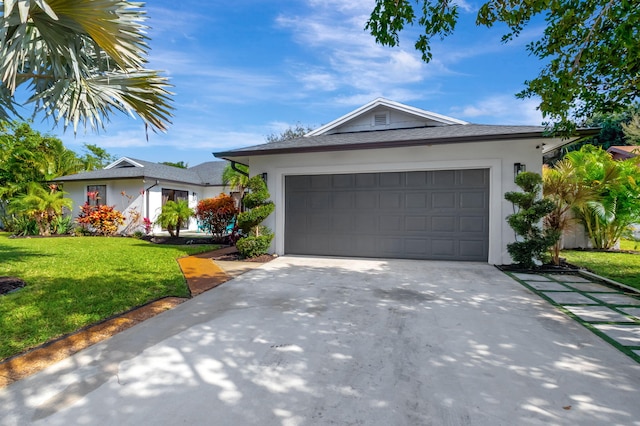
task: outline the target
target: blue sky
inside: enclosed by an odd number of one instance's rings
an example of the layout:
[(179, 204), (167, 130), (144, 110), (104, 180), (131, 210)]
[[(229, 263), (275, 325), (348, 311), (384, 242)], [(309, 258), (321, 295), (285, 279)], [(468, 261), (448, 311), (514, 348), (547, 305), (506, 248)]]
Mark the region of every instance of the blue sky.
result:
[(151, 161), (183, 161), (192, 166), (213, 159), (212, 152), (263, 143), (267, 135), (280, 132), (297, 123), (307, 126), (318, 127), (378, 97), (383, 97), (416, 107), (476, 123), (495, 124), (541, 124), (542, 118), (535, 99), (520, 101), (513, 95), (523, 88), (524, 81), (537, 76), (542, 64), (525, 52), (525, 44), (541, 35), (543, 26), (530, 25), (516, 41), (503, 45), (500, 40), (505, 27), (483, 28), (474, 25), (479, 2), (459, 1), (461, 17), (455, 36), (433, 43), (433, 62), (425, 65), (413, 47), (413, 33), (404, 34), (399, 47), (389, 48), (378, 46), (363, 28), (373, 6), (373, 1), (331, 0), (270, 1), (244, 0), (217, 2), (155, 0), (147, 3), (150, 44), (150, 68), (164, 70), (175, 87), (175, 118), (167, 134), (150, 134), (147, 142), (142, 121), (122, 114), (113, 117), (105, 130), (97, 134), (79, 129), (78, 134), (36, 121), (36, 129), (61, 137), (67, 147), (81, 152), (83, 143), (96, 144), (117, 156), (126, 156)]

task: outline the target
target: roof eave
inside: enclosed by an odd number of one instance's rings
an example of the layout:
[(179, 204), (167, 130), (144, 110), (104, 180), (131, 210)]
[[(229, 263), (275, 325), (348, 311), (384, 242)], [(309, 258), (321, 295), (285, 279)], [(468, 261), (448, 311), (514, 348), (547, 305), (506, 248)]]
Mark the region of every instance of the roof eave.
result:
[(326, 145), (271, 149), (267, 150), (262, 149), (230, 151), (214, 153), (214, 157), (225, 159), (228, 157), (239, 157), (257, 155), (269, 155), (295, 153), (324, 152), (335, 151), (344, 151), (368, 149), (379, 149), (418, 146), (426, 145), (447, 144), (477, 142), (498, 140), (542, 138), (545, 135), (543, 131), (514, 134), (504, 134), (482, 135), (466, 136), (432, 139), (421, 139), (398, 141), (368, 142), (369, 143), (337, 145)]

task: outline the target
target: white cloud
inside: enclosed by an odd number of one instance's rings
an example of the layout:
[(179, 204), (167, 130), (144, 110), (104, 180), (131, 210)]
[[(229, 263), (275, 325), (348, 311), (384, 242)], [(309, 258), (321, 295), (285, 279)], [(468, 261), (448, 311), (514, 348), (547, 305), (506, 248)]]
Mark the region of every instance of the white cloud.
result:
[(451, 115), (463, 119), (475, 122), (487, 124), (535, 125), (540, 125), (543, 121), (542, 114), (537, 108), (539, 104), (539, 100), (535, 99), (527, 99), (523, 100), (515, 98), (513, 95), (506, 95), (498, 94), (480, 100), (471, 104), (451, 108)]

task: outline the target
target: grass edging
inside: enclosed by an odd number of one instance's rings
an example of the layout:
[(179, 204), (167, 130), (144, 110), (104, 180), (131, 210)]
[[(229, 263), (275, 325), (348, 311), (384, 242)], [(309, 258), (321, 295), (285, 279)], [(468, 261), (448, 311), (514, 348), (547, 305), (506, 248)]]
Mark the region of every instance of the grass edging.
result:
[[(516, 281), (530, 291), (549, 303), (549, 304), (593, 333), (612, 346), (638, 363), (640, 363), (640, 355), (633, 351), (638, 350), (636, 346), (627, 346), (623, 345), (600, 330), (591, 322), (584, 320), (563, 305), (558, 303), (547, 295), (542, 291), (530, 285), (525, 281), (516, 276), (511, 272), (503, 270), (502, 272)], [(573, 271), (573, 273), (581, 276), (584, 271), (593, 276), (586, 275), (585, 278), (601, 280), (607, 285), (627, 287), (626, 285), (618, 283), (612, 280), (602, 278), (597, 275), (587, 271), (580, 270)], [(570, 288), (575, 292), (589, 297), (586, 292), (566, 286), (565, 283), (548, 276), (548, 274), (531, 272), (532, 275), (540, 275), (550, 279), (555, 282)], [(597, 321), (598, 324), (608, 324), (615, 325), (619, 323), (613, 321)], [(604, 302), (604, 306), (617, 312), (621, 312), (617, 308)], [(640, 294), (636, 289), (632, 288), (634, 293)], [(575, 305), (580, 307), (580, 304)]]
[(578, 269), (577, 272), (584, 277), (590, 279), (594, 279), (602, 281), (610, 285), (618, 287), (626, 291), (629, 291), (640, 295), (640, 290), (635, 288), (608, 278), (599, 275), (585, 269)]

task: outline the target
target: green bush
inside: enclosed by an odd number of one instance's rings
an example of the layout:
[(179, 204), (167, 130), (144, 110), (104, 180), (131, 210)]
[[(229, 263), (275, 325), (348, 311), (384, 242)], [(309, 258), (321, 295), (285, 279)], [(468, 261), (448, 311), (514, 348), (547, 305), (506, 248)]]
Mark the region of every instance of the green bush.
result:
[(238, 251), (243, 258), (253, 258), (267, 253), (270, 245), (274, 237), (274, 233), (267, 233), (259, 236), (249, 236), (241, 239), (235, 244)]
[(21, 236), (25, 236), (38, 235), (39, 231), (37, 222), (32, 218), (25, 215), (17, 215), (19, 216), (14, 216), (7, 220), (6, 226), (6, 230), (11, 233), (15, 235)]
[(558, 231), (550, 229), (543, 230), (540, 225), (542, 219), (554, 209), (554, 203), (548, 199), (541, 199), (540, 194), (542, 187), (542, 177), (538, 174), (530, 172), (525, 172), (518, 175), (515, 182), (524, 192), (506, 192), (504, 198), (513, 203), (516, 212), (507, 217), (507, 221), (511, 227), (521, 239), (507, 245), (507, 249), (513, 260), (521, 267), (529, 269), (534, 268), (536, 261), (543, 263), (547, 260), (549, 248), (561, 237)]
[(57, 216), (52, 220), (51, 225), (51, 230), (52, 234), (59, 235), (64, 235), (70, 233), (74, 225), (73, 217), (69, 215), (67, 216)]
[(267, 253), (271, 242), (274, 237), (273, 233), (267, 227), (260, 225), (273, 211), (275, 207), (273, 202), (268, 200), (270, 196), (266, 185), (261, 176), (257, 175), (250, 179), (248, 183), (248, 188), (251, 192), (244, 197), (243, 201), (248, 210), (239, 214), (237, 219), (239, 228), (245, 236), (237, 241), (236, 246), (239, 252), (242, 256), (247, 258), (256, 257)]

